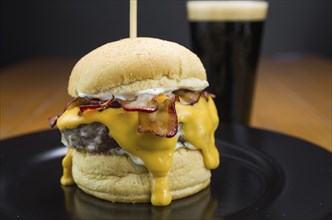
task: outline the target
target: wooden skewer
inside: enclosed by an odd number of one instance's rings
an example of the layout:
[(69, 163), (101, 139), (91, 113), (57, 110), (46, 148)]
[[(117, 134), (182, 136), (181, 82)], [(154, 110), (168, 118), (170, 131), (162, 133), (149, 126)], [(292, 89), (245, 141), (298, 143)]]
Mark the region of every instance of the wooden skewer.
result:
[(137, 0), (130, 0), (130, 38), (136, 38), (137, 36)]

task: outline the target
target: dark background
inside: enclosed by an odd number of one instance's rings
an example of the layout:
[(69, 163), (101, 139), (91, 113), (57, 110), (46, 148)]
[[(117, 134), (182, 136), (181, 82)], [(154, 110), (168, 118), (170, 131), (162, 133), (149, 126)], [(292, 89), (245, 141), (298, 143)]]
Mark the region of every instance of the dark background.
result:
[[(1, 41), (0, 48), (0, 66), (4, 66), (26, 58), (38, 56), (79, 57), (91, 50), (107, 42), (129, 37), (129, 0), (105, 1), (12, 1), (1, 1), (0, 14), (1, 18), (0, 37)], [(270, 8), (266, 25), (262, 50), (263, 54), (313, 54), (331, 58), (332, 54), (331, 44), (332, 40), (332, 1), (326, 0), (272, 0), (270, 4)], [(186, 1), (180, 0), (138, 0), (138, 35), (156, 37), (177, 42), (190, 48), (189, 26), (186, 17)]]

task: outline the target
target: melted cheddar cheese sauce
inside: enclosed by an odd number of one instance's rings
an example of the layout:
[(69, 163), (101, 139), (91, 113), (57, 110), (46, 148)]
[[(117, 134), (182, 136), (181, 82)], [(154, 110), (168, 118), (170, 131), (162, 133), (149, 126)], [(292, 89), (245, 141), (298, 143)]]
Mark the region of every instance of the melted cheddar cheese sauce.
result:
[[(89, 111), (79, 114), (80, 110), (78, 106), (66, 111), (58, 120), (57, 125), (60, 130), (69, 129), (73, 129), (83, 124), (88, 124), (96, 122), (104, 124), (109, 130), (110, 134), (120, 146), (122, 148), (129, 153), (141, 159), (150, 173), (152, 178), (151, 185), (151, 204), (159, 206), (168, 205), (172, 199), (169, 189), (169, 178), (168, 174), (172, 166), (173, 154), (176, 149), (178, 136), (176, 135), (170, 138), (156, 136), (152, 134), (137, 133), (138, 121), (138, 112), (132, 112), (126, 111), (121, 108), (109, 108), (102, 111)], [(201, 151), (204, 159), (204, 163), (207, 169), (213, 169), (219, 166), (219, 155), (215, 145), (214, 134), (219, 121), (215, 104), (210, 96), (207, 101), (203, 96), (195, 105), (186, 105), (176, 102), (175, 106), (179, 123), (181, 123), (185, 140)], [(64, 174), (61, 180), (61, 184), (71, 183), (71, 156), (72, 150), (69, 150), (63, 162)]]

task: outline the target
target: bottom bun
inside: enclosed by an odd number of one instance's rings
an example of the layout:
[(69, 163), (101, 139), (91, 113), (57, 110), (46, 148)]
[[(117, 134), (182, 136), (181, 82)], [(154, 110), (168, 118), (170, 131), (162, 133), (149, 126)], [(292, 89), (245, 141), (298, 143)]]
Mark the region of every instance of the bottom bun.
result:
[[(129, 156), (113, 155), (93, 154), (74, 151), (73, 156), (73, 162), (72, 173), (75, 183), (85, 192), (99, 198), (114, 202), (136, 203), (141, 202), (150, 202), (151, 194), (150, 185), (151, 177), (148, 171), (144, 166), (136, 165)], [(207, 187), (210, 183), (211, 172), (205, 168), (202, 155), (199, 150), (189, 150), (185, 148), (180, 148), (174, 152), (173, 164), (169, 174), (170, 190), (173, 200), (182, 198), (198, 192)]]

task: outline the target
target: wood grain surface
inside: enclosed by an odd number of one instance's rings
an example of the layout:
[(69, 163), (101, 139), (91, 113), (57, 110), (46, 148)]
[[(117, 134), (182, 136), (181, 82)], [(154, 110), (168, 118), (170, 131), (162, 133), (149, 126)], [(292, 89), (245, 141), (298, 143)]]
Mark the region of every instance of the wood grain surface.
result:
[[(252, 116), (251, 125), (253, 127), (270, 130), (297, 137), (313, 143), (331, 151), (331, 86), (332, 64), (331, 60), (313, 56), (303, 57), (265, 57), (261, 60), (258, 70)], [(77, 60), (73, 59), (47, 58), (34, 58), (0, 69), (0, 102), (1, 106), (0, 119), (0, 139), (4, 139), (33, 132), (49, 129), (48, 118), (61, 112), (65, 104), (70, 98), (67, 94), (67, 81), (72, 68)]]

